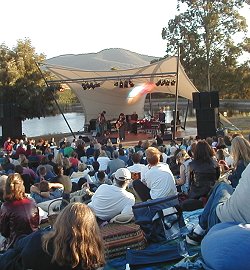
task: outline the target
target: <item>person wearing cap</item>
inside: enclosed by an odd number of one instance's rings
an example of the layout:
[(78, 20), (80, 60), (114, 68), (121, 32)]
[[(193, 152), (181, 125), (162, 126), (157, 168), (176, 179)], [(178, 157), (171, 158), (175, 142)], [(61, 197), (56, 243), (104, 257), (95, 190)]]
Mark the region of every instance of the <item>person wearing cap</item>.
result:
[(161, 153), (157, 148), (153, 147), (149, 147), (146, 151), (146, 156), (148, 163), (148, 169), (145, 173), (145, 178), (143, 181), (139, 180), (132, 181), (133, 187), (139, 198), (143, 201), (148, 201), (146, 200), (161, 198), (177, 194), (177, 191), (174, 177), (168, 165), (167, 164), (160, 163), (160, 159)]
[(94, 212), (100, 224), (103, 221), (108, 221), (110, 220), (119, 214), (128, 214), (128, 215), (132, 214), (132, 207), (135, 203), (135, 199), (134, 195), (126, 190), (127, 187), (131, 179), (131, 175), (130, 171), (126, 168), (119, 168), (114, 175), (114, 181), (113, 185), (104, 184), (100, 185), (92, 197), (91, 201), (88, 205)]

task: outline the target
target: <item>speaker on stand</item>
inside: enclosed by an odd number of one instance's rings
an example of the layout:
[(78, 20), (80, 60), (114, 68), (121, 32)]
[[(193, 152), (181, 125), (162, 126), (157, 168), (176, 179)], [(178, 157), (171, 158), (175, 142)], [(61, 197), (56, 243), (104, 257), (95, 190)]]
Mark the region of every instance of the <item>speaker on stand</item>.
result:
[(211, 92), (194, 92), (193, 95), (193, 106), (196, 110), (197, 132), (197, 134), (200, 138), (204, 139), (208, 137), (216, 136), (217, 134), (217, 130), (219, 127), (219, 96), (218, 92), (213, 91)]

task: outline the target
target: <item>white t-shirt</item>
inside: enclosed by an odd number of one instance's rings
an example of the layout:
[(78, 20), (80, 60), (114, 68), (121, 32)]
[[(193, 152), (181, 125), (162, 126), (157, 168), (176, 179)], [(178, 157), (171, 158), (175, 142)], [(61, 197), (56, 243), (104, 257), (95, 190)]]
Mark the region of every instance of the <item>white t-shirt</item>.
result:
[(96, 216), (103, 220), (109, 220), (119, 214), (132, 214), (132, 207), (135, 203), (135, 198), (133, 194), (127, 191), (123, 188), (113, 185), (101, 184), (103, 185), (99, 186), (92, 198), (91, 202), (87, 205), (95, 212)]
[(103, 157), (98, 157), (97, 160), (98, 163), (100, 164), (99, 171), (106, 171), (107, 169), (108, 164), (110, 160), (108, 157), (102, 156)]
[(169, 164), (165, 164), (161, 163), (159, 164), (151, 167), (145, 174), (145, 181), (147, 186), (150, 190), (150, 195), (152, 199), (161, 198), (172, 195), (176, 195), (177, 191), (174, 177), (168, 165)]

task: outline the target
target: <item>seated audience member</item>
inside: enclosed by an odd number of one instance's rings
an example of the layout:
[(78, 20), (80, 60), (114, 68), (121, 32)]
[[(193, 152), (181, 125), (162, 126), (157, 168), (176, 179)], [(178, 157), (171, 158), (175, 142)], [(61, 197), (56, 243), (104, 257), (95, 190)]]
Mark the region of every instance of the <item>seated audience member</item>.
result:
[(209, 193), (218, 179), (220, 175), (220, 168), (218, 163), (215, 157), (215, 153), (214, 151), (205, 140), (200, 140), (196, 145), (194, 152), (193, 160), (189, 163), (190, 171), (190, 182), (189, 199), (200, 199), (201, 197), (208, 196)]
[(250, 223), (250, 213), (249, 209), (250, 201), (249, 191), (250, 187), (250, 163), (243, 172), (239, 183), (233, 191), (232, 186), (224, 182), (218, 183), (214, 188), (211, 194), (199, 219), (199, 224), (195, 227), (194, 231), (187, 236), (188, 243), (193, 244), (199, 244), (207, 231), (214, 225), (221, 222), (231, 222), (246, 223)]
[(121, 168), (125, 168), (125, 162), (123, 160), (119, 159), (119, 155), (118, 151), (114, 151), (113, 155), (113, 159), (108, 162), (107, 168), (107, 172), (109, 176), (110, 176), (117, 171), (117, 169)]
[[(119, 168), (116, 172), (114, 176), (114, 184), (112, 185), (102, 184), (96, 191), (92, 197), (91, 201), (88, 205), (94, 212), (98, 219), (100, 223), (103, 221), (108, 221), (114, 217), (119, 214), (127, 214), (132, 215), (132, 207), (135, 202), (135, 198), (133, 194), (126, 191), (126, 189), (131, 179), (131, 174), (128, 169), (124, 168)], [(88, 192), (88, 190), (85, 191)]]
[(5, 158), (4, 156), (4, 159), (1, 165), (2, 169), (6, 174), (13, 173), (15, 168), (15, 165), (11, 163), (10, 157), (6, 156)]
[(218, 224), (212, 227), (201, 243), (201, 252), (204, 263), (205, 261), (206, 269), (217, 270), (233, 270), (237, 269), (246, 270), (250, 269), (250, 262), (249, 258), (250, 246), (250, 224), (240, 224), (227, 222)]
[(145, 178), (144, 182), (135, 179), (132, 183), (134, 189), (137, 194), (142, 201), (146, 201), (150, 199), (162, 198), (167, 196), (176, 195), (177, 193), (174, 177), (167, 164), (160, 163), (160, 159), (161, 153), (157, 148), (153, 147), (149, 147), (146, 151), (146, 156), (148, 163), (149, 170), (145, 172)]
[(56, 138), (52, 137), (49, 142), (49, 145), (52, 147), (56, 147), (57, 145), (55, 141), (55, 139)]
[(37, 168), (37, 172), (41, 166), (42, 166), (46, 167), (46, 171), (51, 173), (54, 174), (54, 169), (52, 165), (48, 164), (49, 162), (48, 158), (47, 156), (43, 156), (41, 159), (40, 164)]
[(168, 161), (168, 157), (166, 153), (166, 149), (165, 146), (162, 146), (158, 147), (159, 151), (161, 152), (162, 160), (163, 163), (167, 163)]
[(225, 160), (225, 156), (224, 152), (225, 153), (223, 149), (218, 149), (216, 152), (216, 156), (218, 163), (220, 166), (221, 174), (222, 174), (226, 173), (229, 169), (229, 167)]
[(144, 150), (143, 149), (142, 144), (144, 143), (140, 140), (136, 146), (134, 146), (135, 153), (136, 152)]
[(13, 145), (14, 143), (12, 142), (10, 137), (8, 137), (6, 141), (5, 141), (3, 146), (3, 150), (6, 154), (10, 154), (11, 156), (13, 149)]
[(64, 189), (62, 184), (58, 183), (49, 183), (48, 181), (44, 180), (40, 181), (42, 182), (32, 185), (30, 189), (31, 193), (31, 197), (37, 202), (35, 203), (39, 203), (51, 200), (62, 197)]
[(168, 164), (170, 169), (174, 176), (179, 176), (180, 174), (180, 164), (177, 162), (176, 158), (177, 154), (181, 151), (181, 149), (177, 149), (174, 154), (173, 156), (167, 158), (167, 164)]
[(67, 157), (63, 157), (62, 161), (63, 165), (62, 165), (64, 169), (64, 174), (68, 176), (69, 176), (75, 171), (77, 170), (72, 166), (72, 164), (70, 162), (69, 158)]
[(47, 170), (45, 166), (39, 166), (39, 168), (37, 172), (38, 178), (36, 182), (38, 182), (42, 180), (48, 180), (48, 181), (56, 176), (55, 175), (55, 174), (50, 171), (48, 173)]
[(238, 136), (232, 140), (231, 145), (231, 152), (234, 162), (234, 166), (232, 174), (228, 176), (228, 179), (233, 187), (234, 189), (238, 184), (242, 173), (250, 162), (250, 144), (245, 138)]
[(20, 260), (23, 266), (23, 269), (46, 270), (50, 270), (89, 269), (89, 270), (100, 269), (99, 267), (104, 266), (105, 261), (104, 254), (104, 248), (98, 225), (97, 225), (95, 217), (89, 207), (81, 203), (72, 203), (64, 208), (57, 218), (53, 226), (53, 230), (47, 228), (36, 232), (20, 240), (15, 248), (6, 252), (5, 254), (0, 257), (0, 267), (4, 266), (8, 263), (11, 267), (11, 269), (15, 269), (15, 260), (10, 259), (20, 254)]
[(15, 172), (20, 174), (23, 181), (23, 182), (25, 189), (25, 193), (30, 193), (30, 188), (34, 183), (34, 181), (29, 174), (24, 174), (24, 171), (22, 166), (20, 165), (16, 165), (15, 168)]
[(63, 157), (64, 159), (63, 153), (58, 152), (56, 156), (55, 164), (56, 163), (58, 165), (63, 166)]
[(77, 140), (75, 152), (77, 153), (79, 161), (80, 160), (81, 160), (82, 157), (86, 157), (85, 144), (86, 143), (82, 140)]
[(133, 165), (126, 168), (131, 172), (132, 178), (133, 180), (142, 179), (144, 179), (144, 175), (146, 168), (147, 167), (143, 164), (140, 164), (141, 158), (141, 154), (138, 152), (137, 152), (132, 155), (132, 157)]
[(94, 144), (93, 142), (90, 142), (90, 144), (88, 148), (86, 150), (86, 154), (87, 158), (93, 157), (95, 151)]
[(8, 249), (12, 247), (18, 239), (22, 236), (27, 235), (38, 229), (39, 223), (39, 212), (37, 207), (34, 201), (26, 197), (25, 192), (25, 188), (20, 174), (16, 173), (14, 174), (10, 174), (6, 180), (3, 198), (4, 198), (4, 202), (1, 207), (0, 212), (0, 234), (6, 238), (3, 249)]
[(69, 176), (64, 175), (64, 170), (62, 166), (56, 166), (54, 169), (55, 172), (57, 176), (51, 179), (50, 182), (51, 183), (60, 183), (62, 184), (64, 189), (62, 198), (69, 201), (69, 194), (71, 193), (72, 189), (72, 183), (70, 178), (69, 177)]
[(128, 157), (125, 153), (125, 150), (123, 148), (119, 148), (118, 151), (119, 156), (118, 156), (121, 161), (122, 159), (125, 163), (126, 165), (128, 161)]
[(180, 177), (176, 179), (176, 184), (179, 186), (181, 186), (181, 191), (185, 193), (186, 194), (188, 194), (189, 190), (189, 184), (190, 176), (189, 163), (192, 161), (186, 150), (182, 149), (184, 150), (180, 150), (176, 156), (176, 159), (177, 161), (180, 165)]
[(115, 148), (112, 143), (111, 139), (108, 139), (107, 142), (106, 150), (110, 152), (111, 158), (113, 158), (113, 154), (115, 150)]
[(98, 163), (99, 161), (100, 166), (99, 170), (104, 171), (108, 170), (107, 169), (108, 164), (110, 160), (107, 155), (105, 151), (103, 149), (102, 151), (101, 149), (100, 154), (97, 159)]
[(16, 153), (15, 151), (14, 158), (17, 159), (18, 159), (18, 158), (20, 154), (24, 154), (24, 156), (26, 152), (26, 148), (22, 140), (21, 139), (17, 148), (16, 149)]
[(73, 152), (75, 150), (71, 147), (71, 143), (70, 142), (66, 142), (64, 150), (63, 154), (64, 152), (64, 156), (69, 158)]
[(90, 176), (91, 177), (95, 175), (99, 170), (100, 166), (99, 162), (95, 161), (92, 163), (92, 168), (94, 169), (91, 169), (88, 173)]
[(4, 194), (6, 183), (6, 181), (8, 177), (7, 175), (4, 175), (0, 176), (0, 207), (3, 201), (4, 203)]
[(170, 143), (170, 148), (169, 146), (167, 155), (170, 157), (174, 156), (174, 155), (177, 150), (178, 149), (179, 149), (178, 145), (177, 144), (173, 139)]
[(78, 171), (74, 172), (70, 175), (70, 179), (73, 180), (77, 180), (74, 182), (78, 182), (77, 179), (79, 180), (79, 179), (83, 177), (86, 178), (89, 183), (91, 182), (91, 179), (89, 173), (89, 169), (88, 169), (86, 164), (84, 163), (79, 163), (78, 166)]
[(78, 154), (76, 152), (72, 152), (70, 159), (69, 157), (69, 162), (70, 162), (72, 167), (73, 167), (74, 170), (77, 170), (78, 165), (80, 162), (78, 158)]
[(41, 157), (42, 156), (38, 155), (36, 148), (32, 148), (31, 150), (31, 154), (27, 157), (28, 161), (28, 164), (29, 168), (34, 169), (32, 170), (36, 170), (40, 163), (40, 159)]
[(29, 162), (25, 155), (21, 154), (20, 156), (19, 154), (19, 162), (20, 164), (23, 168), (23, 173), (25, 174), (29, 174), (31, 177), (34, 182), (38, 177), (38, 176), (35, 172), (35, 171), (28, 167), (29, 163)]
[(93, 183), (96, 187), (97, 189), (100, 185), (105, 184), (112, 185), (112, 182), (103, 171), (98, 171), (100, 172), (97, 172), (94, 178)]
[(52, 154), (50, 154), (47, 156), (48, 160), (48, 164), (52, 166), (54, 168), (56, 166), (56, 162), (54, 162), (54, 155)]

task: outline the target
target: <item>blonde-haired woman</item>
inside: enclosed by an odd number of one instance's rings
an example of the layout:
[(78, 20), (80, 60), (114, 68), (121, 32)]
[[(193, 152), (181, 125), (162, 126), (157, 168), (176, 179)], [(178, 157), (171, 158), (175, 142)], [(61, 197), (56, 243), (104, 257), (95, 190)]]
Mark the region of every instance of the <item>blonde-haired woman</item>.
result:
[(246, 167), (250, 162), (250, 143), (245, 138), (238, 136), (237, 136), (232, 140), (231, 145), (231, 154), (233, 158), (234, 161), (233, 166), (234, 164), (234, 169), (233, 173), (227, 178), (231, 181), (231, 185), (235, 188), (238, 184), (241, 177), (242, 172), (244, 171)]
[(65, 207), (59, 215), (56, 220), (52, 231), (39, 232), (35, 233), (22, 251), (22, 260), (25, 269), (45, 270), (61, 270), (76, 269), (92, 270), (104, 265), (104, 250), (101, 235), (94, 214), (87, 205), (80, 203), (73, 203)]
[(5, 201), (2, 205), (0, 211), (0, 232), (6, 239), (4, 244), (3, 249), (7, 249), (11, 248), (18, 239), (22, 236), (27, 235), (38, 229), (39, 223), (39, 212), (35, 202), (25, 196), (25, 189), (22, 178), (19, 173), (15, 173), (9, 175), (6, 181), (3, 193), (4, 193), (3, 197)]
[(60, 166), (63, 166), (63, 157), (64, 159), (63, 153), (59, 152), (57, 153), (59, 154), (57, 154), (55, 163)]

